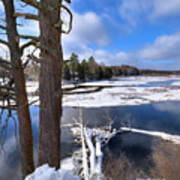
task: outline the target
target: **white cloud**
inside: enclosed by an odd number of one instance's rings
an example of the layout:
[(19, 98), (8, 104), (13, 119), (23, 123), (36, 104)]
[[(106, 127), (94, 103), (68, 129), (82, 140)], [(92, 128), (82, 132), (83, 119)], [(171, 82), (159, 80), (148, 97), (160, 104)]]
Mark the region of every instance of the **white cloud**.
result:
[(3, 11), (4, 9), (3, 3), (0, 1), (0, 11)]
[(79, 43), (89, 45), (96, 44), (94, 45), (102, 46), (107, 45), (109, 42), (109, 38), (106, 32), (103, 24), (101, 18), (94, 13), (92, 12), (88, 12), (84, 14), (73, 13), (73, 18), (74, 16), (73, 23), (73, 28), (71, 33), (69, 34), (71, 35), (65, 35), (63, 38), (65, 43)]
[[(78, 54), (80, 59), (86, 59), (91, 56), (93, 55), (94, 56), (96, 52), (96, 51), (90, 48), (90, 46), (104, 47), (105, 46), (109, 43), (109, 39), (108, 35), (105, 30), (105, 28), (102, 21), (102, 18), (96, 14), (92, 12), (88, 12), (84, 14), (79, 14), (74, 12), (73, 15), (73, 27), (72, 32), (68, 35), (63, 35), (63, 43), (64, 55), (65, 59), (69, 58), (70, 54), (74, 52)], [(102, 61), (102, 58), (99, 60)]]
[(150, 45), (145, 46), (143, 49), (137, 52), (137, 56), (140, 58), (148, 60), (180, 60), (180, 32), (170, 35), (164, 35), (157, 38), (156, 39), (154, 43)]
[(95, 52), (94, 50), (94, 55), (97, 61), (101, 63), (103, 62), (104, 63), (107, 65), (114, 65), (129, 64), (133, 64), (136, 60), (133, 58), (132, 58), (130, 54), (120, 51), (116, 53), (111, 53), (107, 51), (103, 50), (96, 50)]

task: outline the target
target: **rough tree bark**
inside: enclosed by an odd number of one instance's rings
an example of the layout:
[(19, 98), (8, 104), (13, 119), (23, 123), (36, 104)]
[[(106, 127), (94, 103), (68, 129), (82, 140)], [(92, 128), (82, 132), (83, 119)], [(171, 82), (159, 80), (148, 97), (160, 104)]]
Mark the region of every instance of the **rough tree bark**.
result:
[(25, 87), (25, 80), (24, 73), (21, 60), (21, 54), (22, 56), (19, 46), (19, 39), (17, 31), (16, 22), (16, 18), (13, 16), (15, 11), (14, 8), (14, 4), (13, 0), (2, 0), (5, 8), (6, 19), (6, 23), (7, 25), (6, 30), (8, 38), (8, 44), (10, 52), (10, 56), (12, 67), (12, 72), (14, 80), (15, 86), (15, 90), (17, 105), (18, 105), (17, 109), (19, 124), (20, 147), (21, 151), (21, 159), (22, 173), (23, 177), (33, 172), (34, 168), (33, 155), (33, 144), (32, 131), (30, 115), (28, 105), (27, 95)]
[(55, 166), (57, 170), (60, 166), (60, 122), (62, 111), (62, 104), (61, 81), (62, 75), (63, 57), (61, 43), (61, 33), (58, 31), (61, 30), (61, 25), (56, 26), (60, 21), (60, 7), (63, 0), (44, 0), (40, 2), (41, 11), (39, 11), (40, 23), (40, 35), (41, 55), (40, 78), (40, 121), (39, 144), (39, 165), (47, 163), (51, 166)]

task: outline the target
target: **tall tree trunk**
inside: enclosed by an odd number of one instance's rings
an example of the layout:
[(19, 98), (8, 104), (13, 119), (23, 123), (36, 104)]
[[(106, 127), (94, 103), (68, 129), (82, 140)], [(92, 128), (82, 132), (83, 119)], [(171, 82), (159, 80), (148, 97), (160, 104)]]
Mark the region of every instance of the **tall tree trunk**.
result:
[(34, 168), (33, 155), (33, 144), (32, 131), (30, 115), (28, 105), (27, 95), (25, 85), (25, 80), (24, 73), (21, 60), (21, 52), (19, 46), (19, 39), (16, 26), (16, 18), (12, 15), (14, 15), (14, 4), (13, 0), (3, 0), (3, 5), (4, 3), (5, 8), (7, 27), (8, 42), (9, 42), (10, 55), (12, 64), (12, 72), (15, 84), (15, 91), (17, 100), (18, 108), (17, 110), (19, 123), (20, 148), (21, 156), (21, 160), (22, 172), (23, 178), (27, 175), (33, 172)]
[(41, 38), (40, 36), (41, 52), (40, 80), (40, 121), (39, 144), (39, 166), (47, 162), (50, 166), (54, 166), (57, 170), (60, 166), (60, 122), (62, 110), (61, 80), (63, 56), (62, 54), (61, 39), (61, 34), (55, 26), (59, 22), (60, 18), (60, 10), (61, 0), (41, 0), (40, 21), (40, 30)]

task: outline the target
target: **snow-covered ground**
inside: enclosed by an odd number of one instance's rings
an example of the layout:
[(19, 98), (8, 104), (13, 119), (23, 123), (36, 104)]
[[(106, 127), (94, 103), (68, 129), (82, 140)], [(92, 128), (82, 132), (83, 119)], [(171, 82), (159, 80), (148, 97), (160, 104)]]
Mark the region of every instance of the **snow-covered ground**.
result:
[(25, 180), (61, 180), (59, 179), (66, 180), (79, 180), (81, 179), (77, 176), (73, 175), (71, 171), (66, 170), (62, 169), (60, 169), (56, 171), (55, 168), (49, 167), (49, 165), (47, 164), (43, 165), (42, 166), (37, 168), (34, 172), (26, 177)]
[[(132, 105), (147, 104), (147, 103), (164, 101), (173, 100), (180, 100), (180, 76), (157, 77), (142, 77), (138, 77), (120, 78), (116, 80), (112, 81), (105, 81), (87, 82), (80, 85), (87, 86), (100, 86), (107, 87), (100, 91), (88, 94), (66, 95), (63, 98), (63, 106), (71, 106), (92, 107), (113, 106), (128, 105)], [(173, 82), (168, 84), (162, 85), (162, 83), (167, 81), (171, 81)], [(157, 84), (155, 85), (152, 84), (157, 82)], [(112, 88), (107, 86), (113, 86)]]
[[(117, 78), (113, 80), (109, 81), (99, 81), (82, 83), (81, 86), (88, 86), (88, 88), (84, 88), (84, 91), (90, 90), (92, 85), (92, 91), (95, 86), (104, 87), (101, 91), (91, 93), (87, 93), (68, 95), (64, 95), (63, 100), (63, 106), (69, 106), (92, 107), (114, 106), (129, 105), (134, 105), (145, 104), (153, 102), (167, 101), (171, 100), (175, 100), (180, 101), (180, 76), (153, 77), (147, 76), (139, 76), (137, 77)], [(31, 94), (29, 97), (30, 101), (38, 100), (38, 97), (32, 95), (34, 91), (38, 89), (38, 82), (28, 82), (27, 87), (28, 93)], [(75, 85), (69, 84), (71, 85), (64, 85), (62, 87), (71, 88)], [(83, 92), (83, 88), (79, 89), (70, 92)], [(36, 104), (38, 105), (38, 101)]]

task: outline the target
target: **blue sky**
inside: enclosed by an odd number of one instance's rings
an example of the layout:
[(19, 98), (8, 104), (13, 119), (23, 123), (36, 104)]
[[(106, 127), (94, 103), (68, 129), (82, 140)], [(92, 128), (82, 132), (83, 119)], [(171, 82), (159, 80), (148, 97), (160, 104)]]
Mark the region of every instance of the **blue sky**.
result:
[[(140, 68), (171, 69), (176, 70), (180, 70), (180, 20), (179, 22), (180, 14), (180, 0), (115, 0), (88, 0), (84, 1), (80, 0), (72, 0), (72, 4), (71, 7), (75, 15), (74, 18), (74, 28), (69, 37), (65, 37), (65, 54), (70, 52), (66, 46), (72, 46), (73, 50), (80, 54), (81, 58), (88, 56), (92, 53), (98, 61), (110, 65), (129, 64), (134, 65)], [(70, 45), (69, 44), (66, 39), (76, 36), (76, 41), (79, 37), (79, 44), (74, 42)], [(79, 35), (75, 34), (79, 32)]]
[[(180, 70), (180, 0), (88, 0), (84, 1), (80, 0), (72, 0), (71, 9), (74, 16), (72, 33), (63, 36), (63, 44), (65, 60), (69, 57), (72, 52), (78, 53), (80, 59), (87, 58), (92, 55), (93, 55), (98, 62), (110, 65), (116, 65), (127, 64), (136, 66), (140, 68), (162, 69), (167, 70)], [(25, 26), (18, 31), (30, 34), (38, 34), (38, 24), (34, 22), (27, 22)], [(1, 4), (0, 7), (2, 11)]]

